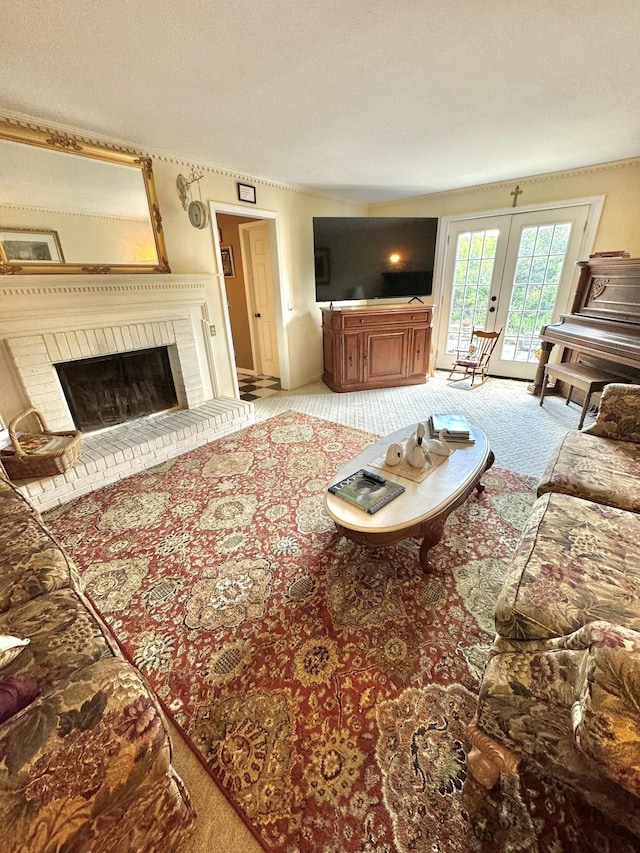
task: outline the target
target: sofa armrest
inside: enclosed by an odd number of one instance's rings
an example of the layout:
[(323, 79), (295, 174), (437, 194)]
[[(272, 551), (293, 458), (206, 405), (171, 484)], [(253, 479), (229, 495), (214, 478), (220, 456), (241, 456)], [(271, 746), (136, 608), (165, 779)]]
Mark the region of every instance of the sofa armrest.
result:
[(606, 622), (591, 622), (566, 640), (587, 649), (581, 668), (572, 715), (576, 746), (583, 755), (599, 766), (603, 773), (636, 796), (640, 796), (640, 633)]
[(602, 393), (595, 423), (583, 430), (587, 434), (623, 441), (640, 442), (640, 385), (613, 383), (606, 386)]

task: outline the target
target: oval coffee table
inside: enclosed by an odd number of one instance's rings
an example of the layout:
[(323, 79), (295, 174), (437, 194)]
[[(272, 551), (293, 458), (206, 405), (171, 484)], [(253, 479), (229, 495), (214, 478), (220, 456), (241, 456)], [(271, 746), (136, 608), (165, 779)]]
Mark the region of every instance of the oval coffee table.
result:
[(340, 469), (330, 484), (336, 483), (362, 468), (378, 473), (405, 486), (405, 492), (371, 515), (329, 492), (325, 493), (325, 508), (340, 533), (354, 542), (374, 547), (390, 545), (407, 538), (422, 538), (419, 554), (420, 564), (425, 569), (429, 568), (428, 551), (441, 540), (446, 519), (452, 511), (463, 503), (475, 488), (479, 494), (485, 489), (481, 482), (482, 474), (493, 465), (495, 458), (484, 433), (476, 427), (471, 427), (475, 444), (451, 444), (456, 450), (420, 483), (393, 474), (393, 469), (373, 466), (372, 461), (385, 454), (387, 448), (391, 443), (400, 442), (414, 432), (415, 425), (398, 430), (369, 445)]

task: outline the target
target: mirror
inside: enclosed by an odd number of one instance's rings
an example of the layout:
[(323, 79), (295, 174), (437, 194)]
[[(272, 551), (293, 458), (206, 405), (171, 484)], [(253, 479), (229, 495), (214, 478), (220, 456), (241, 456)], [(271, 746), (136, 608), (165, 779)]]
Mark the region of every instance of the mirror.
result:
[(170, 272), (164, 242), (161, 217), (153, 180), (151, 159), (134, 152), (101, 145), (72, 135), (0, 118), (0, 274)]

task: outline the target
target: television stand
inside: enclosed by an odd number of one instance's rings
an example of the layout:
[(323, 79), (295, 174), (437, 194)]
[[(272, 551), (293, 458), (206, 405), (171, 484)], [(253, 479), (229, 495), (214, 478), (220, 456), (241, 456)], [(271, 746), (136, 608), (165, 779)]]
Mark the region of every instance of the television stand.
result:
[(422, 304), (424, 304), (423, 300), (418, 296), (413, 296), (410, 300), (409, 298), (408, 304), (410, 304), (416, 301)]
[(327, 386), (337, 392), (364, 390), (426, 383), (430, 359), (432, 306), (422, 304), (416, 307), (406, 304), (363, 306), (327, 309), (321, 307), (322, 319), (324, 371), (322, 378)]

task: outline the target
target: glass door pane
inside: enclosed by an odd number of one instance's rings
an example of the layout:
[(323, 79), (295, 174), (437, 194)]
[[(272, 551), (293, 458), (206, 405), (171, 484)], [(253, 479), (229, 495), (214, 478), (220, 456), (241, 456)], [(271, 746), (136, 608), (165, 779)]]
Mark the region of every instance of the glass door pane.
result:
[(540, 332), (542, 327), (557, 320), (560, 314), (568, 310), (572, 288), (577, 277), (575, 263), (579, 260), (582, 241), (589, 210), (588, 204), (513, 215), (502, 284), (496, 292), (494, 328), (504, 330), (491, 362), (491, 371), (497, 375), (533, 380), (538, 359), (536, 353), (540, 345)]
[(572, 227), (572, 222), (522, 228), (513, 284), (500, 353), (501, 360), (537, 363), (537, 357), (533, 354), (540, 344), (538, 336), (541, 327), (551, 322)]
[(449, 246), (444, 271), (446, 286), (443, 300), (446, 317), (441, 317), (437, 333), (438, 368), (449, 368), (458, 353), (468, 350), (472, 328), (483, 329), (487, 328), (491, 295), (501, 280), (511, 217), (500, 216), (463, 221), (452, 226), (449, 233)]
[(499, 233), (497, 229), (481, 231), (467, 231), (458, 235), (456, 246), (454, 279), (452, 290), (446, 352), (453, 353), (468, 346), (472, 328), (484, 328), (489, 302), (492, 278), (494, 270), (497, 244)]
[(502, 335), (491, 360), (490, 372), (495, 375), (532, 380), (535, 372), (541, 327), (558, 320), (560, 314), (568, 311), (572, 286), (576, 278), (575, 262), (579, 260), (584, 232), (590, 208), (585, 204), (559, 208), (456, 221), (449, 227), (447, 256), (445, 260), (443, 304), (445, 315), (440, 318), (437, 337), (437, 368), (450, 369), (457, 354), (467, 351), (472, 329), (501, 330)]

